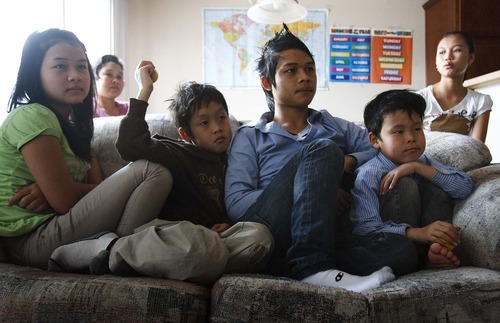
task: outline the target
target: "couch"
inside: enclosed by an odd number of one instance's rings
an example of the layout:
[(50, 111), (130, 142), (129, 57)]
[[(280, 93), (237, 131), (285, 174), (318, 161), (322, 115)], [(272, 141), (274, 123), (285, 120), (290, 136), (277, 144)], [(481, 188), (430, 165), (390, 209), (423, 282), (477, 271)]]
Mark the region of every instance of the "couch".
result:
[[(500, 164), (491, 164), (491, 156), (486, 146), (466, 136), (435, 132), (426, 134), (428, 143), (427, 152), (444, 163), (462, 168), (470, 174), (476, 184), (475, 190), (469, 198), (456, 202), (453, 222), (462, 227), (461, 245), (456, 251), (464, 266), (450, 270), (425, 270), (407, 275), (364, 294), (356, 293), (341, 289), (311, 285), (285, 278), (251, 274), (238, 274), (224, 275), (212, 286), (202, 286), (186, 282), (146, 277), (97, 276), (46, 272), (38, 269), (9, 264), (0, 252), (0, 274), (0, 322), (95, 322), (99, 321), (116, 322), (298, 322), (499, 322), (500, 313)], [(95, 119), (95, 137), (93, 143), (104, 174), (108, 176), (127, 163), (119, 157), (114, 146), (121, 117), (107, 117)], [(151, 132), (177, 137), (176, 130), (164, 114), (148, 114), (147, 119)]]

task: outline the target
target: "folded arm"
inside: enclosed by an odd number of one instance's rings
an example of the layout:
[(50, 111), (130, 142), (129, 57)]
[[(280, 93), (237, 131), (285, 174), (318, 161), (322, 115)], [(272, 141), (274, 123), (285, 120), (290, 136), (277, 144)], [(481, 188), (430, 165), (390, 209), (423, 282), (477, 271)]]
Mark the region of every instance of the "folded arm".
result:
[(59, 140), (53, 136), (42, 135), (35, 138), (22, 146), (20, 150), (23, 157), (41, 192), (46, 199), (48, 203), (57, 213), (66, 214), (80, 199), (98, 184), (92, 183), (81, 183), (77, 182), (73, 179), (64, 159), (60, 146)]

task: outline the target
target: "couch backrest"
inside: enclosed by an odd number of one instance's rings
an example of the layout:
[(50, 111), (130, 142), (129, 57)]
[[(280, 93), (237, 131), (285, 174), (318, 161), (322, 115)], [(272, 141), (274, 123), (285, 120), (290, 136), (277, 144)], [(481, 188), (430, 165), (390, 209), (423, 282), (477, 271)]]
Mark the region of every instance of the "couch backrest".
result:
[[(92, 143), (92, 147), (96, 153), (104, 178), (108, 177), (119, 169), (128, 164), (120, 156), (114, 145), (118, 136), (119, 127), (123, 116), (117, 117), (103, 117), (94, 119), (94, 135)], [(147, 121), (151, 135), (157, 134), (172, 138), (180, 138), (177, 129), (171, 121), (168, 114), (146, 114), (145, 120)], [(234, 132), (240, 123), (230, 114), (231, 127)]]
[[(92, 147), (96, 153), (104, 177), (108, 177), (119, 169), (128, 163), (122, 159), (115, 147), (115, 143), (118, 136), (118, 132), (121, 119), (124, 117), (119, 117), (103, 117), (94, 119), (94, 137), (92, 143)], [(177, 129), (171, 122), (167, 114), (146, 114), (146, 120), (149, 126), (149, 129), (152, 135), (158, 134), (174, 138), (179, 138)]]
[[(492, 159), (490, 152), (486, 145), (468, 136), (458, 134), (442, 132), (426, 132), (427, 146), (426, 153), (430, 155), (446, 165), (457, 167), (465, 171), (468, 171), (488, 165)], [(121, 159), (115, 147), (115, 142), (117, 138), (120, 122), (123, 117), (104, 117), (94, 119), (94, 124), (95, 128), (92, 146), (96, 152), (104, 176), (107, 177), (128, 163)], [(146, 114), (146, 120), (148, 123), (151, 134), (158, 134), (174, 138), (179, 138), (177, 129), (172, 123), (167, 114)], [(233, 124), (233, 129), (237, 126), (238, 122), (231, 116)]]

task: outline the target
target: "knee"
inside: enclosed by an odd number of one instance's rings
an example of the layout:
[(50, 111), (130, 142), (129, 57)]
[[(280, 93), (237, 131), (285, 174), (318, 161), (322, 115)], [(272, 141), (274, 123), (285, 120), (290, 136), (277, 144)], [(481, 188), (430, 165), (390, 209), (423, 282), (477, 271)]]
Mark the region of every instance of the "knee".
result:
[(148, 165), (148, 168), (152, 170), (150, 171), (157, 176), (162, 177), (166, 179), (172, 179), (172, 175), (169, 169), (162, 165), (161, 164), (149, 161), (147, 161)]
[(164, 186), (167, 191), (167, 195), (170, 192), (173, 184), (173, 177), (169, 169), (161, 165), (157, 164), (158, 165), (158, 169), (159, 175), (157, 175), (161, 177), (162, 186)]
[(312, 149), (316, 149), (327, 150), (337, 154), (338, 153), (342, 154), (341, 150), (340, 149), (336, 143), (329, 139), (323, 138), (319, 138), (321, 139), (316, 139), (314, 140), (309, 144)]
[[(389, 193), (385, 195), (384, 200), (390, 200), (392, 204), (396, 204), (400, 208), (397, 213), (400, 212), (402, 207), (408, 207), (410, 211), (420, 213), (420, 197), (419, 188), (417, 182), (413, 178), (409, 177), (404, 177), (399, 179), (395, 186)], [(402, 222), (399, 219), (398, 222)]]
[(344, 155), (341, 149), (336, 143), (329, 139), (321, 138), (322, 139), (317, 139), (311, 142), (310, 144), (306, 145), (308, 153), (320, 154), (326, 158), (328, 162), (334, 165), (343, 165)]
[(415, 194), (419, 195), (419, 188), (417, 182), (411, 177), (407, 176), (399, 179), (394, 188), (397, 192), (398, 190), (399, 194), (403, 194), (411, 196), (415, 196)]
[[(146, 165), (148, 171), (149, 177), (153, 178), (159, 183), (161, 183), (161, 187), (167, 190), (167, 194), (169, 193), (172, 187), (173, 183), (173, 177), (169, 169), (162, 165), (157, 163), (148, 161), (144, 161)], [(135, 161), (138, 162), (140, 161)]]
[(418, 194), (418, 185), (417, 183), (413, 178), (409, 176), (405, 176), (400, 178), (394, 187), (394, 189), (398, 190), (400, 192), (410, 192), (413, 194)]

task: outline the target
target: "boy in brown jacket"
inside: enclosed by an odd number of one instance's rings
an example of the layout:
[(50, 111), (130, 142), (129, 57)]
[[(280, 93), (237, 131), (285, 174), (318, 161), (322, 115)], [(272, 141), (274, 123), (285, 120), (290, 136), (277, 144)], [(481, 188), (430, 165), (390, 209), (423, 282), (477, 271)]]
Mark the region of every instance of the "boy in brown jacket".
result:
[(110, 273), (122, 275), (138, 274), (203, 283), (212, 283), (224, 273), (235, 272), (257, 272), (264, 268), (274, 246), (272, 235), (264, 225), (251, 222), (232, 223), (227, 215), (224, 203), (224, 173), (227, 162), (226, 152), (232, 139), (231, 125), (226, 102), (222, 94), (213, 86), (189, 82), (181, 85), (172, 99), (170, 107), (173, 121), (183, 141), (156, 135), (151, 137), (145, 117), (149, 98), (153, 90), (154, 65), (148, 61), (142, 61), (137, 68), (136, 77), (140, 89), (136, 99), (131, 99), (129, 111), (122, 121), (116, 146), (123, 159), (131, 161), (143, 159), (158, 163), (169, 169), (173, 181), (164, 184), (172, 187), (159, 218), (136, 229), (134, 235), (118, 238), (104, 246), (95, 247), (100, 239), (91, 239), (64, 246), (52, 255), (60, 262), (68, 258), (71, 250), (80, 249), (85, 245), (93, 252), (85, 252), (85, 259), (90, 260), (90, 271), (95, 274)]

